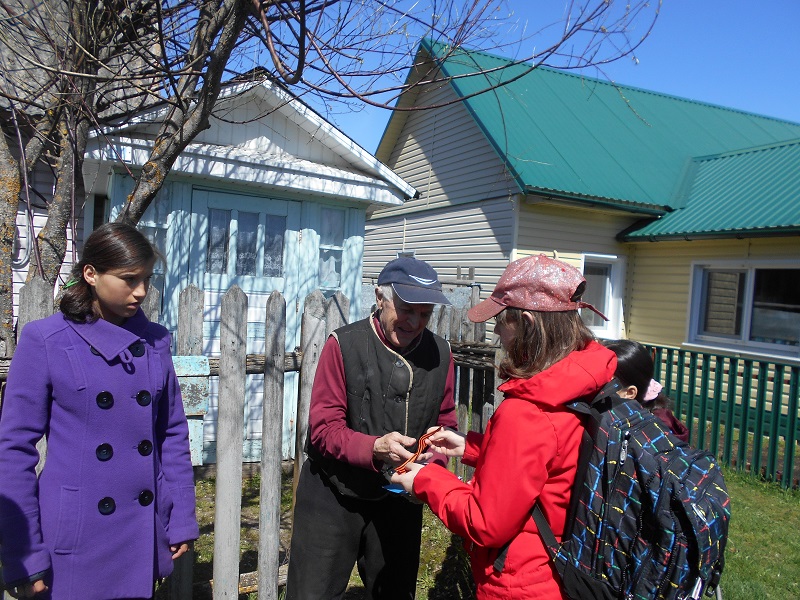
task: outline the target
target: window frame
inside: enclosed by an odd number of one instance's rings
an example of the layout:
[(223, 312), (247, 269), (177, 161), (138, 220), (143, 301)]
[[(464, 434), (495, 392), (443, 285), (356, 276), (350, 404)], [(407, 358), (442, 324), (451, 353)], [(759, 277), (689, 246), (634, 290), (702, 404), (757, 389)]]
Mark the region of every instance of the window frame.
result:
[[(800, 346), (756, 341), (750, 339), (754, 304), (755, 274), (758, 270), (779, 270), (800, 269), (800, 261), (789, 259), (776, 259), (772, 260), (728, 260), (692, 261), (686, 337), (688, 344), (696, 346), (718, 348), (752, 354), (797, 358), (800, 354)], [(741, 329), (739, 335), (709, 334), (702, 331), (703, 316), (707, 301), (705, 292), (707, 284), (707, 272), (742, 272), (745, 278), (744, 287), (744, 297), (742, 305)]]
[(604, 312), (609, 321), (605, 322), (603, 326), (590, 326), (589, 328), (598, 338), (607, 339), (618, 339), (622, 336), (623, 326), (623, 302), (626, 262), (624, 256), (607, 254), (586, 253), (582, 255), (581, 272), (585, 272), (587, 263), (592, 264), (605, 265), (610, 267), (606, 299), (608, 310)]
[[(320, 225), (323, 220), (324, 211), (328, 211), (341, 213), (342, 219), (342, 237), (340, 245), (332, 244), (324, 244), (322, 241), (321, 228), (320, 230), (317, 253), (318, 269), (317, 277), (319, 289), (326, 298), (331, 296), (342, 289), (343, 280), (345, 275), (344, 271), (345, 249), (348, 237), (349, 215), (349, 211), (344, 207), (329, 205), (320, 206)], [(322, 275), (319, 271), (319, 261), (323, 251), (340, 252), (339, 257), (340, 265), (338, 286), (323, 285)]]

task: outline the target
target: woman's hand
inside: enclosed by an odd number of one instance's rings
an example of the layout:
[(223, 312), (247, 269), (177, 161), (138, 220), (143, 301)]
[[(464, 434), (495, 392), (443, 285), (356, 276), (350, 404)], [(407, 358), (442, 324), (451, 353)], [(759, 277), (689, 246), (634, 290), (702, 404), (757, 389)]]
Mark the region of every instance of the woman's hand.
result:
[(451, 429), (444, 428), (427, 438), (428, 448), (448, 457), (462, 457), (464, 453), (466, 442), (466, 436)]
[(178, 558), (184, 554), (189, 550), (190, 546), (190, 542), (185, 542), (177, 544), (170, 545), (170, 550), (173, 554), (172, 555), (172, 559), (174, 560)]
[(38, 594), (47, 590), (48, 589), (43, 580), (37, 580), (34, 582), (27, 582), (12, 587), (7, 591), (13, 598), (31, 598)]
[(402, 486), (405, 491), (413, 498), (417, 499), (413, 492), (413, 483), (416, 475), (425, 465), (417, 463), (410, 463), (404, 468), (406, 469), (402, 474), (395, 472), (391, 478), (391, 482)]

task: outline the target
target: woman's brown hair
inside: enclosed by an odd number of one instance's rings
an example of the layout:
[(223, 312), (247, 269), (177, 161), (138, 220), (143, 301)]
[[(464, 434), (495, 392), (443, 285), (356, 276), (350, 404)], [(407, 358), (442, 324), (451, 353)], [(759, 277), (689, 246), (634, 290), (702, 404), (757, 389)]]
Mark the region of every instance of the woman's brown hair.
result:
[[(574, 351), (583, 349), (595, 338), (591, 331), (586, 327), (577, 311), (551, 312), (530, 311), (509, 307), (496, 316), (496, 323), (500, 325), (512, 323), (516, 326), (516, 336), (504, 353), (498, 366), (499, 375), (504, 379), (517, 378), (528, 378), (550, 367)], [(523, 317), (525, 311), (532, 316), (530, 320)]]
[(133, 226), (121, 223), (107, 223), (100, 226), (91, 233), (84, 244), (81, 260), (73, 265), (70, 279), (65, 286), (59, 302), (59, 309), (68, 318), (77, 322), (95, 321), (99, 316), (96, 312), (92, 288), (83, 278), (84, 267), (91, 264), (98, 273), (104, 273), (110, 270), (137, 267), (161, 257), (147, 238)]

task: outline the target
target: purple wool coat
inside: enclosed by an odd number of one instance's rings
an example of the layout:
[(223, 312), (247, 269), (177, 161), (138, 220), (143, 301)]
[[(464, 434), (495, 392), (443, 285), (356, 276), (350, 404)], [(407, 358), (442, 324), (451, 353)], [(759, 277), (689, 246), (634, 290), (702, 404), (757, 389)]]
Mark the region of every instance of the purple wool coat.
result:
[[(24, 326), (10, 369), (0, 419), (0, 554), (5, 582), (12, 583), (46, 571), (50, 592), (41, 598), (101, 600), (152, 596), (154, 580), (172, 572), (170, 545), (199, 538), (187, 423), (171, 357), (169, 333), (162, 326), (149, 322), (141, 310), (120, 327), (103, 320), (81, 324), (70, 321), (60, 313)], [(39, 457), (34, 444), (45, 434), (48, 441), (46, 464), (38, 481), (34, 471)]]

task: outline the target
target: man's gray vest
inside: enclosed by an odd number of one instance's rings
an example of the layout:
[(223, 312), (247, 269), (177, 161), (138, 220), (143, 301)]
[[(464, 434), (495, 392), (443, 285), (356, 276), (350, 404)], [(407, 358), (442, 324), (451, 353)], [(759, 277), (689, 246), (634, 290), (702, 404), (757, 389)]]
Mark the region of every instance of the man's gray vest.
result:
[[(371, 317), (335, 330), (333, 334), (338, 340), (343, 359), (348, 408), (347, 423), (349, 428), (362, 433), (379, 436), (396, 431), (417, 439), (437, 423), (444, 392), (450, 361), (450, 347), (445, 340), (425, 329), (413, 349), (402, 355), (390, 349), (380, 341)], [(368, 499), (383, 497), (387, 493), (382, 486), (388, 483), (384, 475), (361, 468), (324, 456), (315, 448), (307, 444), (308, 456), (320, 467), (341, 494)]]

